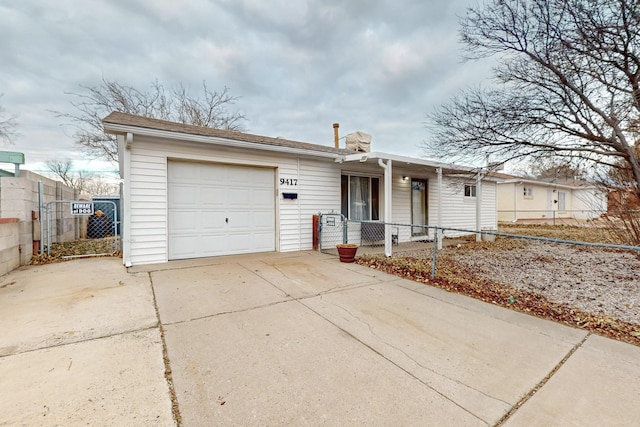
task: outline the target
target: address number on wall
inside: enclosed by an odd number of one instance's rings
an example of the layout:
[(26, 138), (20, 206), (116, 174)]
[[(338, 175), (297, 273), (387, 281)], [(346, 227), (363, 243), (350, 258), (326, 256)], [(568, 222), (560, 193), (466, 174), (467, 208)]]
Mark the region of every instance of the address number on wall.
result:
[(280, 178), (280, 185), (298, 186), (298, 179), (290, 178)]

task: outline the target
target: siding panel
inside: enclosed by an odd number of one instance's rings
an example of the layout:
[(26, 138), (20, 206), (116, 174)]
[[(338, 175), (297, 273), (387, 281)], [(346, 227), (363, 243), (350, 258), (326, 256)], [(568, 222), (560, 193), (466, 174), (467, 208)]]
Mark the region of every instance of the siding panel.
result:
[[(130, 202), (131, 210), (131, 226), (130, 257), (132, 264), (167, 262), (167, 159), (272, 167), (276, 169), (276, 192), (277, 250), (282, 251), (308, 250), (312, 248), (312, 216), (319, 212), (338, 211), (340, 207), (340, 178), (339, 167), (330, 159), (300, 159), (291, 155), (273, 155), (261, 152), (206, 146), (201, 144), (177, 142), (168, 143), (164, 140), (136, 136), (134, 143), (131, 148)], [(298, 193), (298, 200), (283, 199), (282, 192)], [(289, 184), (280, 185), (280, 178), (289, 179)], [(297, 180), (296, 185), (291, 185), (293, 179)]]

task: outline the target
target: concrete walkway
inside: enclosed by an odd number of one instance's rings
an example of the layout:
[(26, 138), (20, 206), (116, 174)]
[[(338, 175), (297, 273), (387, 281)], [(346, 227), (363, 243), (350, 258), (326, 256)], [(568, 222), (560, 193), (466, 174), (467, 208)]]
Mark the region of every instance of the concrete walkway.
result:
[(170, 395), (163, 362), (163, 342), (157, 316), (162, 321), (165, 345), (183, 426), (236, 425), (495, 425), (500, 422), (507, 426), (556, 425), (634, 425), (640, 417), (640, 348), (511, 311), (352, 264), (341, 264), (336, 257), (309, 252), (213, 258), (130, 268), (128, 275), (117, 259), (93, 259), (25, 269), (0, 277), (0, 391), (0, 425), (173, 425)]

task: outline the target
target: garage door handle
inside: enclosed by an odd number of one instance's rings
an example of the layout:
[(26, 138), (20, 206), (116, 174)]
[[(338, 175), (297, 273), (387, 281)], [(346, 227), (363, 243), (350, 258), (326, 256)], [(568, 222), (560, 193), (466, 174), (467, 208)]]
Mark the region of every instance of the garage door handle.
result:
[(226, 224), (227, 223), (229, 222), (227, 217), (225, 220)]

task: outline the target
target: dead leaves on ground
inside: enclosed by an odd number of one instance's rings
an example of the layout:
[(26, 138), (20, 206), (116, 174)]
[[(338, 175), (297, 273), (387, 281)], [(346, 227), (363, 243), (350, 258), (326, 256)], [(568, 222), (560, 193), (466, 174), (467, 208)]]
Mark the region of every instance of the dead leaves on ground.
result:
[(75, 257), (81, 256), (102, 255), (107, 254), (120, 257), (120, 253), (115, 250), (116, 248), (113, 235), (109, 237), (94, 239), (85, 239), (71, 242), (59, 243), (53, 243), (48, 255), (46, 252), (42, 254), (34, 254), (29, 264), (32, 265), (41, 265), (53, 263), (69, 261)]

